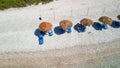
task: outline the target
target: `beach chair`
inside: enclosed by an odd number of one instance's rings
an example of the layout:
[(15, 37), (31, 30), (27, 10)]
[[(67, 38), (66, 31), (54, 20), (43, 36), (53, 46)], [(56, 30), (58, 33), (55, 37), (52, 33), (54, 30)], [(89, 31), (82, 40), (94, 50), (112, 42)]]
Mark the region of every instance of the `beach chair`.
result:
[(102, 26), (105, 30), (108, 29), (108, 25), (104, 24), (102, 24)]
[(53, 36), (53, 31), (51, 30), (47, 33), (49, 33), (49, 36)]
[(40, 39), (39, 37), (39, 45), (40, 45), (44, 44), (44, 40), (42, 36)]
[(71, 33), (72, 32), (71, 28), (68, 28), (67, 33)]
[(44, 35), (43, 34), (39, 34), (39, 38), (43, 38)]
[(44, 43), (44, 39), (43, 38), (44, 34), (40, 33), (38, 37), (39, 37), (39, 44), (42, 45)]

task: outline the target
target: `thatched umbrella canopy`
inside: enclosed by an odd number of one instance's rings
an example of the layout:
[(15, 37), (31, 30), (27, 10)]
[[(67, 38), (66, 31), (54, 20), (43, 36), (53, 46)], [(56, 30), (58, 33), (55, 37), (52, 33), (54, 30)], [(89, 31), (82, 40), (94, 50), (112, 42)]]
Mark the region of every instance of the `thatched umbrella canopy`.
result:
[(112, 19), (109, 17), (107, 16), (103, 16), (98, 19), (98, 20), (103, 23), (106, 24), (111, 25), (112, 23)]
[(120, 21), (120, 15), (119, 15), (117, 17)]
[(60, 22), (60, 26), (63, 27), (61, 28), (65, 30), (72, 27), (73, 23), (72, 25), (72, 21), (68, 20), (61, 20)]
[(52, 29), (52, 24), (49, 22), (43, 22), (39, 25), (39, 29), (42, 31), (43, 31), (47, 32), (51, 30), (49, 29)]
[(86, 18), (84, 18), (80, 21), (83, 26), (89, 26), (93, 24), (93, 20)]

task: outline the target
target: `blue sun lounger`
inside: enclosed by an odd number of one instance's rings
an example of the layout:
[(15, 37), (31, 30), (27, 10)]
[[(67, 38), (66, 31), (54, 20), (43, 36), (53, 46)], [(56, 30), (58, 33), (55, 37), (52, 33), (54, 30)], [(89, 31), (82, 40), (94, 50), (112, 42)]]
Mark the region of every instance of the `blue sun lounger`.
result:
[(68, 30), (63, 30), (61, 27), (60, 32), (61, 34), (66, 33), (64, 32), (71, 33), (72, 31), (72, 29), (70, 28), (66, 29)]
[(71, 33), (72, 32), (71, 28), (68, 28), (67, 33)]
[(49, 36), (53, 36), (53, 31), (51, 30), (47, 33), (49, 33)]
[(39, 34), (39, 43), (41, 46), (44, 42), (43, 36), (45, 36), (43, 34)]
[(108, 25), (104, 24), (102, 24), (102, 26), (105, 30), (108, 29)]
[(43, 37), (41, 38), (39, 38), (39, 45), (45, 44), (44, 43), (44, 41)]

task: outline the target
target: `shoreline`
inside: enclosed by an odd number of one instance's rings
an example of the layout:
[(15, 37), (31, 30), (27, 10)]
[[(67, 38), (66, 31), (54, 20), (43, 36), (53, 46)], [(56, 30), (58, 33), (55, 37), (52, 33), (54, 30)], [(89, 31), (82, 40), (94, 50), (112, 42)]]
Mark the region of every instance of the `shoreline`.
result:
[[(35, 68), (40, 66), (45, 67), (53, 68), (55, 67), (60, 68), (61, 66), (65, 66), (65, 68), (69, 67), (69, 65), (80, 64), (80, 65), (85, 63), (89, 64), (90, 63), (100, 62), (105, 59), (107, 59), (113, 56), (116, 56), (120, 54), (120, 45), (119, 47), (120, 42), (119, 38), (118, 40), (114, 40), (113, 42), (103, 43), (96, 45), (89, 46), (85, 46), (81, 47), (82, 46), (76, 46), (69, 48), (62, 49), (56, 50), (44, 51), (24, 52), (5, 53), (1, 53), (0, 60), (0, 67), (4, 67), (5, 65), (5, 68), (8, 66), (11, 66), (13, 68), (19, 68), (19, 66), (23, 66), (23, 68), (26, 68), (26, 65), (27, 67), (32, 66)], [(102, 48), (106, 48), (105, 49), (101, 51), (97, 50), (97, 48), (101, 49)], [(94, 52), (89, 52), (92, 51)], [(99, 47), (101, 46), (101, 48)], [(50, 66), (52, 67), (49, 67)], [(31, 68), (33, 67), (30, 67)]]
[[(83, 49), (79, 52), (86, 52), (88, 51), (82, 51), (83, 50), (91, 50), (92, 51), (93, 54), (95, 52), (97, 52), (92, 50), (93, 49), (94, 49), (98, 51), (100, 51), (98, 50), (104, 51), (104, 49), (115, 47), (116, 46), (112, 46), (115, 45), (118, 47), (120, 47), (119, 45), (120, 44), (120, 43), (119, 43), (120, 39), (116, 39), (108, 42), (104, 42), (95, 44), (81, 45), (75, 45), (70, 47), (66, 47), (61, 49), (54, 49), (40, 50), (30, 50), (26, 51), (28, 50), (22, 51), (14, 51), (4, 52), (0, 52), (0, 54), (4, 54), (13, 53), (25, 53), (32, 52), (30, 53), (39, 52), (51, 52), (58, 51), (56, 52), (60, 51), (67, 50), (67, 51), (73, 49), (71, 50), (77, 49), (78, 51), (79, 48)], [(99, 46), (99, 50), (95, 48), (98, 48)], [(87, 52), (90, 54), (91, 52)], [(110, 43), (112, 44), (109, 44)], [(117, 44), (118, 44), (118, 45), (117, 45)]]

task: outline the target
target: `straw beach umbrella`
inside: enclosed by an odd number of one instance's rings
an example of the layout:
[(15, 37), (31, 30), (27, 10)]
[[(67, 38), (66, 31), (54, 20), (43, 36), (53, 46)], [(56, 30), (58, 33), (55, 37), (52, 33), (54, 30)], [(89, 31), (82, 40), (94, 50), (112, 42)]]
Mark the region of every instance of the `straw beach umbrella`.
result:
[(39, 25), (39, 29), (42, 31), (48, 32), (49, 31), (52, 29), (52, 24), (49, 22), (43, 22)]
[(98, 19), (98, 20), (104, 24), (111, 25), (112, 25), (112, 19), (109, 17), (107, 16), (103, 16)]
[(120, 15), (117, 16), (118, 20), (120, 20)]
[(60, 23), (59, 23), (62, 29), (65, 30), (72, 27), (73, 23), (72, 25), (72, 21), (68, 20), (61, 20)]
[(80, 21), (83, 26), (89, 26), (93, 24), (93, 20), (86, 18), (84, 18)]

